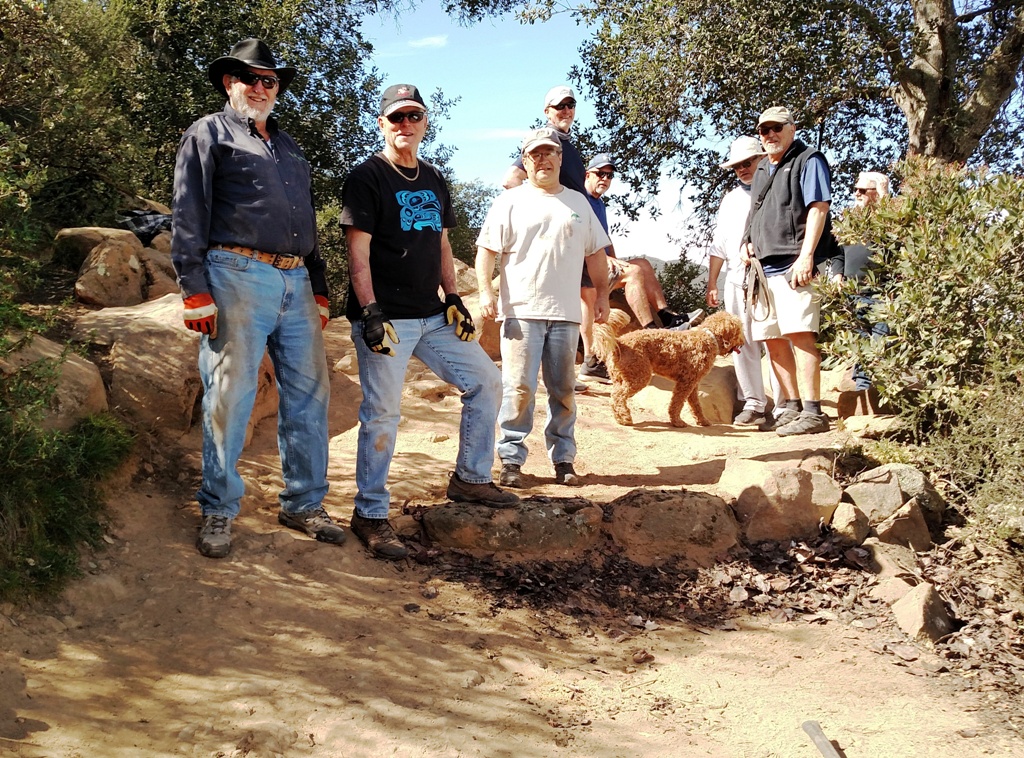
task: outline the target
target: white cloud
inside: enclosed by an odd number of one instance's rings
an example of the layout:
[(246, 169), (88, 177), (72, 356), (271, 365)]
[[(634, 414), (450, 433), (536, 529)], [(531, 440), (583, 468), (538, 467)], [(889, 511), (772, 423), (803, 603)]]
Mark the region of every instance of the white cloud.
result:
[(436, 35), (408, 41), (408, 46), (414, 48), (442, 48), (447, 46), (448, 35)]

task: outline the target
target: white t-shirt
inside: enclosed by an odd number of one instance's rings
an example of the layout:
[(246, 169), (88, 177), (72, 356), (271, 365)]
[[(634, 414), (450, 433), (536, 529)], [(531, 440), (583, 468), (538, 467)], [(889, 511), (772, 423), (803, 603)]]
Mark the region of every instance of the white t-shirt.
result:
[(478, 236), (477, 245), (499, 253), (501, 277), (497, 320), (508, 318), (569, 321), (577, 323), (581, 322), (580, 280), (586, 256), (601, 252), (611, 243), (586, 198), (579, 192), (564, 187), (557, 194), (551, 195), (527, 183), (504, 192), (494, 200)]
[(727, 283), (742, 284), (745, 278), (745, 266), (740, 257), (740, 248), (752, 200), (750, 190), (741, 185), (728, 192), (723, 199), (717, 217), (717, 223), (710, 249), (710, 255), (723, 259)]

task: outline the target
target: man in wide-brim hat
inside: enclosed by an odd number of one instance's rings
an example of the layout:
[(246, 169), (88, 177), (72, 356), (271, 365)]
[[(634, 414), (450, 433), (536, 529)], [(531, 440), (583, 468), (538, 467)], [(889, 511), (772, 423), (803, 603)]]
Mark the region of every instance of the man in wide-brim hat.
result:
[[(767, 422), (766, 410), (767, 400), (761, 372), (761, 355), (762, 343), (753, 341), (751, 331), (751, 317), (747, 310), (743, 292), (746, 272), (740, 249), (751, 204), (751, 184), (759, 163), (765, 158), (766, 154), (757, 138), (743, 135), (731, 143), (728, 158), (719, 168), (735, 173), (737, 185), (724, 196), (717, 215), (716, 225), (709, 253), (709, 272), (706, 295), (707, 305), (712, 308), (722, 306), (743, 321), (745, 343), (733, 357), (739, 399), (744, 403), (742, 409), (732, 423), (743, 426), (755, 426)], [(725, 269), (724, 287), (720, 294), (718, 286), (719, 274)]]
[(229, 99), (222, 111), (198, 119), (183, 135), (177, 155), (174, 178), (172, 255), (184, 301), (185, 327), (200, 333), (199, 366), (203, 387), (203, 478), (197, 496), (203, 522), (195, 545), (203, 556), (222, 559), (231, 549), (231, 523), (238, 514), (245, 489), (237, 468), (257, 390), (258, 369), (268, 348), (273, 361), (279, 393), (278, 432), (284, 484), (280, 497), (279, 522), (323, 542), (341, 544), (346, 534), (321, 507), (327, 491), (327, 420), (329, 378), (322, 334), (329, 317), (328, 286), (317, 240), (316, 217), (311, 198), (310, 167), (298, 146), (270, 115), (279, 93), (292, 81), (296, 69), (280, 64), (264, 41), (247, 38), (211, 64), (208, 75), (215, 88)]

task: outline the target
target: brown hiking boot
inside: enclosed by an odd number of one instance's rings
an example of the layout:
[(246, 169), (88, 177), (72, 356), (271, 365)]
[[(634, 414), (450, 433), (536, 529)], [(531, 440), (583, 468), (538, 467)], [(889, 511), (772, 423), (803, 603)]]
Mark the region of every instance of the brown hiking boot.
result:
[(198, 551), (203, 555), (210, 558), (223, 558), (229, 554), (231, 546), (231, 536), (230, 532), (232, 519), (222, 515), (209, 515), (203, 517), (200, 531), (197, 537), (196, 546)]
[(466, 482), (453, 472), (447, 490), (447, 498), (455, 502), (475, 503), (494, 508), (506, 508), (515, 506), (520, 502), (520, 498), (512, 493), (501, 490), (492, 482), (480, 483), (470, 483)]
[(524, 487), (523, 477), (521, 470), (521, 465), (510, 463), (503, 463), (499, 479), (500, 484), (507, 487), (520, 488)]
[(298, 513), (291, 513), (281, 510), (278, 515), (279, 523), (290, 528), (303, 532), (319, 541), (332, 544), (343, 544), (346, 536), (344, 530), (332, 520), (322, 506), (318, 506)]
[(395, 560), (407, 557), (409, 551), (399, 539), (387, 519), (372, 519), (353, 514), (350, 524), (352, 531), (376, 557)]
[(554, 469), (555, 471), (555, 482), (562, 485), (575, 486), (581, 484), (581, 478), (574, 469), (573, 463), (568, 462), (555, 463)]

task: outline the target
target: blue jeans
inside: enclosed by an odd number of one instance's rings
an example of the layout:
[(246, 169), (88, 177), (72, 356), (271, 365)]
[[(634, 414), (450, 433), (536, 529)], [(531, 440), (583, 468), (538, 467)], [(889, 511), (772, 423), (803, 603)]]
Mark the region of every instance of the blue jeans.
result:
[(502, 462), (523, 465), (529, 453), (525, 441), (532, 430), (539, 370), (543, 372), (543, 380), (548, 396), (548, 420), (544, 432), (546, 449), (552, 463), (573, 462), (577, 451), (574, 435), (576, 415), (575, 393), (575, 358), (579, 336), (579, 325), (574, 322), (507, 319), (501, 324), (501, 342), (503, 393), (501, 409), (498, 418), (500, 434), (496, 449)]
[(477, 342), (462, 342), (442, 313), (424, 319), (396, 319), (391, 322), (400, 341), (392, 347), (396, 355), (388, 356), (372, 352), (363, 341), (363, 323), (356, 319), (352, 324), (352, 337), (356, 350), (363, 398), (358, 413), (360, 425), (357, 444), (355, 513), (366, 518), (387, 518), (391, 500), (386, 485), (396, 442), (403, 385), (408, 364), (412, 357), (418, 358), (440, 378), (457, 388), (463, 394), (459, 446), (455, 470), (460, 479), (469, 483), (492, 482), (495, 424), (500, 398), (501, 386), (499, 370)]
[[(870, 295), (860, 294), (853, 297), (857, 307), (856, 313), (857, 317), (866, 321), (870, 324), (869, 329), (858, 331), (863, 336), (868, 336), (872, 340), (881, 339), (889, 335), (890, 331), (888, 325), (884, 323), (871, 321), (870, 316), (872, 307), (877, 304), (877, 299)], [(863, 366), (858, 362), (853, 366), (852, 376), (856, 391), (863, 391), (872, 387), (872, 382), (870, 376)]]
[(327, 492), (329, 377), (319, 315), (305, 267), (285, 271), (228, 251), (211, 250), (206, 257), (206, 272), (211, 294), (218, 308), (218, 337), (201, 336), (199, 368), (203, 384), (203, 481), (197, 497), (203, 515), (236, 516), (245, 489), (237, 467), (257, 390), (258, 368), (267, 349), (274, 364), (279, 397), (278, 416), (278, 442), (285, 488), (278, 497), (283, 511), (299, 513), (319, 506)]

